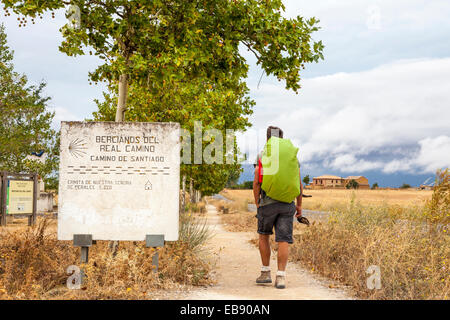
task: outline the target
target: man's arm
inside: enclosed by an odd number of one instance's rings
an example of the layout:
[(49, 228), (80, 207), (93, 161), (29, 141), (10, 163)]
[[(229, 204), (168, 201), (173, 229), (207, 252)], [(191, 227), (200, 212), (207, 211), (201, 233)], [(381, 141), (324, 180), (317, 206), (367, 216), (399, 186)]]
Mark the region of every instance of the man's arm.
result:
[(295, 216), (296, 217), (302, 216), (302, 202), (303, 186), (301, 178), (301, 174), (299, 171), (300, 181), (300, 193), (299, 195), (296, 199), (296, 203), (297, 203), (296, 207), (297, 213)]
[(257, 165), (255, 168), (254, 174), (253, 189), (253, 193), (256, 207), (258, 208), (259, 206), (259, 202), (260, 190), (261, 186), (259, 183), (259, 171)]

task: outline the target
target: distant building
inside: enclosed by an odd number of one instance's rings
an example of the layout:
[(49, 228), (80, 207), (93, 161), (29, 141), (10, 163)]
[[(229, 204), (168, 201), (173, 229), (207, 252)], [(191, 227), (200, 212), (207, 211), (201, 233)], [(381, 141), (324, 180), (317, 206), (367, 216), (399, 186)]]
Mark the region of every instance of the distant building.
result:
[(318, 177), (314, 177), (313, 180), (312, 186), (314, 187), (325, 188), (343, 188), (344, 186), (344, 179), (340, 177), (331, 175), (323, 175)]
[(363, 176), (350, 176), (343, 178), (338, 176), (330, 175), (323, 175), (318, 177), (313, 177), (312, 188), (345, 188), (348, 183), (352, 180), (354, 180), (357, 182), (360, 189), (371, 189), (367, 178)]
[(361, 189), (370, 189), (370, 186), (367, 178), (363, 176), (349, 176), (344, 179), (345, 180), (344, 184), (347, 185), (351, 180), (355, 180), (358, 184), (358, 188)]

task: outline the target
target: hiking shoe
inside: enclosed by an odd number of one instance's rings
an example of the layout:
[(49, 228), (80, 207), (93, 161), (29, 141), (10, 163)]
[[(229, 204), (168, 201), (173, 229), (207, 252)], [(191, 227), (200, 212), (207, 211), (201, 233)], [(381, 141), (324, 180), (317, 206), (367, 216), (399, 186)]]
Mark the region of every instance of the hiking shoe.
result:
[(261, 271), (261, 275), (256, 279), (256, 283), (260, 284), (267, 283), (272, 283), (270, 271)]
[(286, 287), (285, 282), (285, 276), (276, 275), (278, 276), (276, 276), (275, 287), (279, 289), (284, 289)]

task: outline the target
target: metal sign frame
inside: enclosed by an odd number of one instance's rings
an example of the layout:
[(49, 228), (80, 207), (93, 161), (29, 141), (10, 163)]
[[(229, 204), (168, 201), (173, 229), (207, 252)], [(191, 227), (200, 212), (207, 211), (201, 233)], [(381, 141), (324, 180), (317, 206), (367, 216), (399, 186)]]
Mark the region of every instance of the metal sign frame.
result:
[(27, 174), (21, 174), (13, 173), (5, 171), (0, 171), (0, 180), (1, 184), (0, 193), (0, 226), (6, 226), (7, 222), (7, 210), (6, 206), (7, 194), (7, 187), (9, 181), (33, 181), (33, 197), (32, 214), (14, 214), (15, 217), (21, 217), (25, 216), (28, 217), (28, 226), (35, 225), (36, 221), (37, 206), (38, 190), (38, 177), (37, 173)]

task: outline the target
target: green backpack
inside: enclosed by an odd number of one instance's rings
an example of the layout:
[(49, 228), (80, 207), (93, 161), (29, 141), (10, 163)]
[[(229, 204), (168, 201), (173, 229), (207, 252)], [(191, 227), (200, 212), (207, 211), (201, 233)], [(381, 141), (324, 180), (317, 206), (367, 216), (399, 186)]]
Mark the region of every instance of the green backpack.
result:
[(273, 199), (281, 202), (290, 203), (300, 194), (300, 187), (299, 164), (297, 158), (297, 154), (299, 149), (294, 146), (290, 140), (276, 137), (271, 137), (267, 142), (264, 148), (261, 159), (258, 160), (259, 171), (259, 179), (261, 184), (261, 188), (265, 191), (266, 195)]

